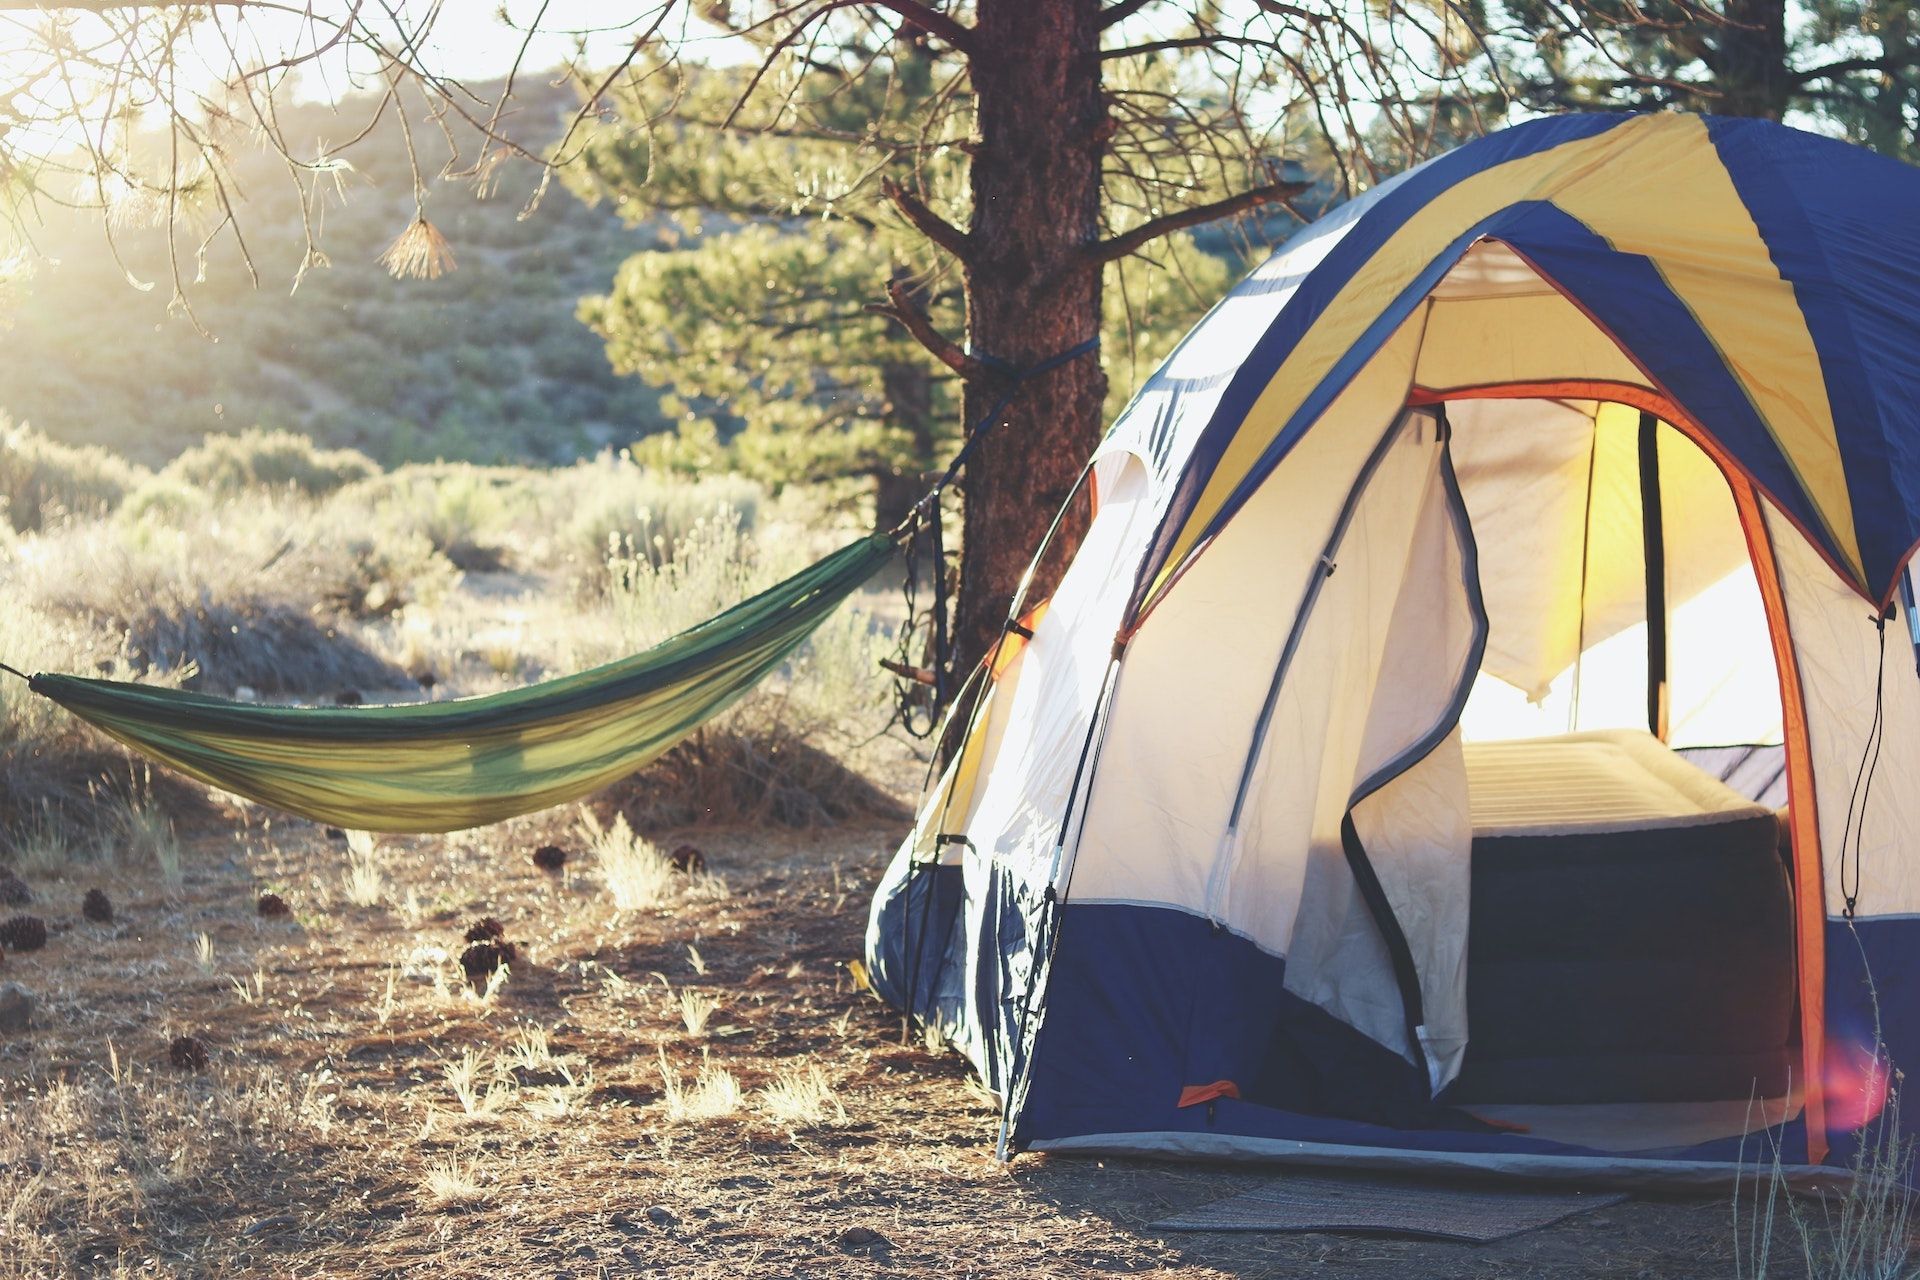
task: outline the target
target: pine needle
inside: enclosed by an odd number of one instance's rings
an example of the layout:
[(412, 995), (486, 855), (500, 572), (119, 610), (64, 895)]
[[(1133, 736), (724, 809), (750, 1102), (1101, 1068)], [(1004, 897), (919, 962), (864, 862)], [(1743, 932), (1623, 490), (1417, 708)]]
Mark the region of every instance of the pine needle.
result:
[(435, 279), (455, 269), (455, 258), (450, 244), (442, 232), (423, 216), (418, 216), (378, 259), (395, 279)]

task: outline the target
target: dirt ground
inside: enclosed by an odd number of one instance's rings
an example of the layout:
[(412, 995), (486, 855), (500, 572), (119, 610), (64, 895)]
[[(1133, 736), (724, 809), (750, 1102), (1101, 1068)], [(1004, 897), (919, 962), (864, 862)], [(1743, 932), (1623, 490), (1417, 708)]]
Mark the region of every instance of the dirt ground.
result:
[[(1726, 1199), (1634, 1200), (1488, 1247), (1363, 1237), (1165, 1234), (1147, 1224), (1273, 1175), (1212, 1168), (1026, 1155), (1007, 1168), (993, 1160), (994, 1107), (955, 1060), (903, 1040), (899, 1020), (851, 982), (871, 887), (900, 831), (892, 821), (811, 833), (652, 833), (664, 847), (695, 841), (729, 892), (681, 890), (659, 908), (619, 914), (588, 860), (554, 878), (529, 862), (537, 844), (581, 845), (566, 814), (458, 836), (383, 840), (355, 886), (348, 846), (316, 825), (251, 813), (188, 842), (177, 870), (85, 866), (28, 878), (52, 936), (43, 951), (7, 954), (0, 973), (38, 996), (32, 1031), (0, 1038), (0, 1275), (1018, 1277), (1120, 1275), (1202, 1277), (1731, 1277), (1732, 1219)], [(453, 958), (467, 925), (490, 914), (523, 953), (491, 997), (470, 993)], [(824, 1080), (801, 1117), (761, 1090), (815, 1069)], [(169, 1043), (184, 1034), (204, 1042), (207, 1065), (172, 1066)], [(98, 885), (113, 899), (113, 923), (83, 920), (81, 894)], [(293, 913), (262, 919), (256, 898), (276, 891)]]

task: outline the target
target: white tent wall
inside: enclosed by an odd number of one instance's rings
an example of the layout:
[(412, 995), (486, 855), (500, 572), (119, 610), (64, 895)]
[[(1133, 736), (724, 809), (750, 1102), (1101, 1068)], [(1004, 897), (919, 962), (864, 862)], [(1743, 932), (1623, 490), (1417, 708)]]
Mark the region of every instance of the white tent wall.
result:
[[(1206, 914), (1209, 879), (1221, 854), (1234, 797), (1269, 683), (1309, 582), (1319, 571), (1320, 551), (1367, 459), (1402, 412), (1418, 336), (1417, 323), (1408, 323), (1330, 408), (1325, 429), (1312, 432), (1130, 638), (1112, 697), (1109, 721), (1064, 880), (1070, 901), (1161, 905)], [(1297, 903), (1292, 899), (1257, 909), (1250, 903), (1223, 922), (1274, 954), (1285, 953)]]
[[(1776, 562), (1804, 701), (1817, 805), (1827, 915), (1842, 916), (1847, 886), (1859, 883), (1858, 913), (1865, 918), (1920, 914), (1920, 798), (1920, 686), (1905, 616), (1898, 610), (1886, 624), (1884, 658), (1872, 606), (1850, 589), (1771, 502), (1763, 502), (1765, 524)], [(1863, 815), (1858, 803), (1849, 822), (1849, 806), (1865, 764), (1873, 767)], [(1883, 701), (1876, 763), (1870, 745), (1877, 689)]]
[[(1152, 490), (1146, 469), (1134, 455), (1111, 451), (1095, 465), (1100, 504), (1079, 550), (1026, 643), (1003, 668), (975, 728), (977, 755), (951, 763), (882, 882), (901, 885), (916, 874), (909, 861), (933, 859), (962, 876), (960, 933), (966, 948), (958, 988), (979, 991), (977, 975), (986, 974), (1004, 1004), (1024, 999), (1028, 957), (1022, 944), (1051, 875), (1063, 816), (1111, 658), (1112, 641), (1135, 566), (1153, 526)], [(961, 1017), (940, 1029), (990, 1079), (990, 1063), (1004, 1061), (1011, 1046), (988, 1043), (1016, 1016), (1004, 1009), (997, 1018)], [(870, 955), (888, 899), (877, 895), (869, 927)], [(971, 844), (971, 857), (959, 843), (935, 844), (940, 831), (964, 833)], [(1003, 930), (998, 914), (1006, 911), (1017, 924)], [(916, 978), (901, 974), (886, 977), (913, 983)]]
[(1151, 492), (1145, 467), (1129, 454), (1114, 454), (1104, 460), (1099, 473), (1100, 510), (1029, 640), (999, 682), (992, 714), (1001, 727), (985, 760), (971, 810), (953, 829), (966, 831), (980, 853), (1023, 871), (1051, 862), (1082, 749), (1112, 657), (1112, 641), (1142, 547), (1152, 532)]
[[(1327, 751), (1316, 763), (1314, 741), (1281, 739), (1278, 716), (1263, 755), (1259, 793), (1312, 824), (1307, 870), (1286, 973), (1286, 987), (1408, 1058), (1407, 1008), (1376, 918), (1362, 897), (1342, 845), (1341, 818), (1352, 804), (1355, 832), (1416, 965), (1423, 1021), (1417, 1033), (1435, 1094), (1457, 1075), (1467, 1042), (1465, 965), (1472, 833), (1464, 759), (1454, 723), (1458, 696), (1473, 675), (1485, 631), (1475, 597), (1470, 537), (1442, 457), (1435, 456), (1412, 527), (1357, 528), (1338, 553), (1338, 563), (1369, 576), (1345, 601), (1324, 592), (1308, 624), (1335, 647), (1343, 640), (1355, 685), (1299, 665), (1288, 683), (1312, 701), (1326, 690), (1328, 725), (1348, 716), (1366, 725), (1356, 758), (1345, 757), (1346, 735), (1326, 734)], [(1298, 788), (1318, 763), (1335, 788), (1320, 787), (1316, 813), (1297, 813)], [(1363, 506), (1406, 503), (1401, 491), (1370, 484)], [(1261, 849), (1303, 834), (1271, 832), (1262, 825), (1248, 831)], [(1426, 449), (1417, 418), (1407, 452)], [(1256, 824), (1271, 816), (1263, 803), (1250, 810)], [(1381, 619), (1381, 597), (1391, 597), (1390, 615)], [(1360, 539), (1379, 541), (1358, 555)]]

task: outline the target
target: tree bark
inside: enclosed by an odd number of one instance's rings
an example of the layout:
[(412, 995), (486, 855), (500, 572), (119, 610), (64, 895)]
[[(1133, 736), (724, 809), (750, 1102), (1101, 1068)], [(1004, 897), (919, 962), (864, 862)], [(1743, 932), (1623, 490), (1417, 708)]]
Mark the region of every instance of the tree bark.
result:
[(890, 420), (908, 431), (911, 441), (909, 458), (896, 465), (882, 464), (875, 472), (876, 529), (891, 530), (905, 520), (930, 483), (926, 471), (944, 461), (934, 457), (933, 381), (931, 372), (923, 362), (889, 364), (882, 368), (882, 384)]
[(1705, 100), (1704, 109), (1722, 115), (1781, 119), (1791, 104), (1793, 87), (1787, 38), (1786, 0), (1728, 0), (1723, 12), (1724, 24), (1716, 31), (1718, 47), (1709, 62), (1718, 96)]
[[(1106, 111), (1101, 82), (1100, 9), (1096, 0), (978, 0), (971, 72), (980, 137), (970, 165), (972, 206), (966, 274), (969, 340), (973, 352), (1018, 367), (1032, 366), (1098, 335), (1101, 316), (1101, 272), (1088, 253), (1099, 232)], [(1106, 382), (1097, 354), (1089, 354), (1023, 383), (997, 425), (981, 422), (1007, 389), (989, 379), (970, 379), (965, 394), (965, 421), (991, 434), (976, 447), (963, 478), (964, 530), (955, 636), (956, 678), (962, 678), (997, 639), (1019, 579), (1101, 435)], [(1070, 522), (1034, 585), (1033, 600), (1051, 592), (1070, 549), (1084, 530), (1084, 516)]]

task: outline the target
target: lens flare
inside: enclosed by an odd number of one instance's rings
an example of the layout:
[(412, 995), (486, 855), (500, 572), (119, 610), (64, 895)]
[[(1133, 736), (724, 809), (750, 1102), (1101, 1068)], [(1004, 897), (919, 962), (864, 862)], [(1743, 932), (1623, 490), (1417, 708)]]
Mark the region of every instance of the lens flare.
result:
[(1852, 1132), (1864, 1128), (1879, 1116), (1887, 1103), (1892, 1070), (1885, 1057), (1868, 1042), (1843, 1039), (1829, 1042), (1822, 1081), (1829, 1131)]

